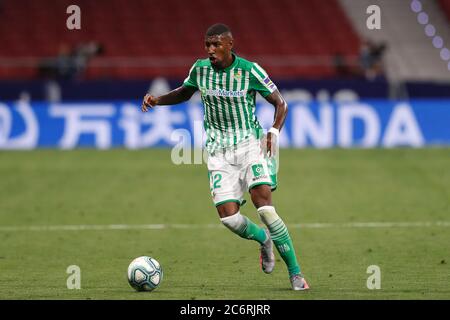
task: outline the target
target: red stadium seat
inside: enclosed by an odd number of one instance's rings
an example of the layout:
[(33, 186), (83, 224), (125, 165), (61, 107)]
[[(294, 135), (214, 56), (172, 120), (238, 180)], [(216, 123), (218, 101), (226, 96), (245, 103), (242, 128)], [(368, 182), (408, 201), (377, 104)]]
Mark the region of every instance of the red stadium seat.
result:
[[(81, 30), (68, 30), (65, 25), (66, 8), (74, 2), (70, 0), (20, 0), (2, 0), (0, 8), (0, 57), (43, 57), (56, 56), (61, 45), (66, 44), (73, 47), (83, 42), (98, 41), (104, 46), (104, 54), (95, 60), (121, 57), (130, 58), (151, 58), (166, 59), (172, 57), (184, 57), (183, 61), (194, 61), (198, 58), (204, 56), (203, 39), (206, 28), (216, 22), (228, 23), (234, 34), (237, 53), (249, 58), (266, 56), (283, 61), (286, 56), (312, 57), (321, 56), (332, 56), (338, 52), (347, 56), (358, 55), (359, 40), (337, 0), (327, 0), (326, 6), (321, 1), (299, 0), (277, 0), (275, 6), (272, 0), (239, 1), (239, 5), (233, 0), (222, 0), (222, 6), (227, 10), (218, 10), (217, 4), (208, 0), (191, 0), (188, 4), (175, 0), (79, 0), (75, 2), (81, 9)], [(95, 67), (88, 68), (86, 78), (139, 78), (156, 76), (185, 77), (191, 62), (181, 66), (177, 63), (171, 67), (146, 64), (140, 68), (130, 67), (124, 64), (109, 68)], [(287, 67), (267, 66), (274, 77), (289, 76), (320, 77), (332, 76), (334, 71), (329, 66), (305, 65)], [(23, 66), (0, 71), (0, 78), (19, 77), (26, 78), (35, 77), (37, 72), (24, 71)], [(440, 0), (442, 7), (450, 14), (450, 0)]]

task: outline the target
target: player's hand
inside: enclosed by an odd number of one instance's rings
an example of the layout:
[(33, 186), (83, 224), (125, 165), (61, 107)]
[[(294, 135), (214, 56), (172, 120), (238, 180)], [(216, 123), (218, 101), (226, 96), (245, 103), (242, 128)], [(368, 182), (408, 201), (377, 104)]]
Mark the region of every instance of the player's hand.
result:
[(143, 112), (147, 112), (148, 110), (148, 108), (153, 108), (157, 103), (157, 98), (149, 94), (146, 94), (144, 97), (142, 104), (141, 109)]
[(266, 146), (267, 154), (270, 158), (271, 157), (275, 156), (277, 151), (278, 145), (278, 137), (274, 134), (270, 132), (267, 134), (266, 141)]

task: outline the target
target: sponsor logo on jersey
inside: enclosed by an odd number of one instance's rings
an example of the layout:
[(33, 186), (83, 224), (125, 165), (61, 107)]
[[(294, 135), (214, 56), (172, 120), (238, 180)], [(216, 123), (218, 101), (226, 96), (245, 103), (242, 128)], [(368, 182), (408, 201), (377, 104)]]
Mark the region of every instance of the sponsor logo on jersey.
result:
[(256, 164), (252, 166), (252, 168), (253, 174), (255, 178), (259, 178), (263, 175), (265, 175), (264, 168), (262, 164)]
[(228, 90), (218, 89), (201, 89), (201, 94), (204, 96), (210, 96), (229, 97), (243, 97), (246, 95), (247, 91), (247, 90), (232, 91)]

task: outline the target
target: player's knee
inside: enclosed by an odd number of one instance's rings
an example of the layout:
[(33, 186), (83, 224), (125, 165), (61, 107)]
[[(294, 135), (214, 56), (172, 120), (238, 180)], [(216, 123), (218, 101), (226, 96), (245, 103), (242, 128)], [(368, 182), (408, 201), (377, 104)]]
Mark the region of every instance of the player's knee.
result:
[(239, 211), (238, 212), (234, 214), (220, 219), (223, 224), (229, 229), (233, 231), (235, 231), (240, 230), (243, 225), (245, 224), (245, 220), (244, 216), (241, 215)]
[(257, 209), (257, 212), (261, 220), (264, 224), (269, 225), (279, 219), (279, 217), (274, 207), (272, 206), (262, 206)]
[(220, 205), (216, 207), (217, 210), (220, 217), (222, 218), (226, 217), (231, 216), (239, 212), (239, 206), (237, 203), (233, 202), (227, 202), (225, 203)]
[(266, 185), (262, 185), (254, 187), (250, 191), (252, 200), (256, 207), (257, 207), (265, 206), (273, 204), (270, 202), (272, 201), (271, 196), (271, 191), (270, 186)]

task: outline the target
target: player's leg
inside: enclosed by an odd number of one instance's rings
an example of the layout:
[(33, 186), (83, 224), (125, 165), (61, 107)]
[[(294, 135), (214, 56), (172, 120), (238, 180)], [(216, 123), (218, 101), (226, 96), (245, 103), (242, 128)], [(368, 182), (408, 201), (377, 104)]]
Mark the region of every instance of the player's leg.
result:
[(267, 235), (264, 230), (248, 218), (240, 213), (240, 207), (244, 191), (239, 180), (239, 171), (225, 159), (224, 154), (219, 154), (208, 156), (208, 172), (210, 180), (210, 188), (212, 197), (222, 223), (233, 232), (243, 238), (253, 240), (263, 244), (267, 239)]
[(253, 203), (257, 209), (258, 214), (262, 221), (267, 227), (273, 242), (287, 267), (292, 287), (295, 290), (302, 290), (307, 288), (307, 285), (300, 273), (301, 272), (290, 235), (286, 226), (283, 221), (278, 215), (272, 203), (272, 190), (276, 185), (276, 181), (272, 175), (277, 173), (269, 169), (267, 160), (262, 151), (260, 142), (257, 140), (249, 145), (248, 152), (248, 159), (247, 168), (245, 174), (245, 178), (251, 197)]
[(263, 228), (260, 227), (244, 215), (241, 214), (239, 210), (239, 204), (235, 202), (230, 201), (219, 205), (216, 207), (222, 223), (229, 229), (236, 234), (243, 238), (251, 240), (255, 240), (261, 244), (265, 242), (268, 237)]
[(273, 271), (275, 263), (275, 258), (273, 252), (273, 247), (270, 235), (267, 229), (263, 228), (256, 224), (247, 217), (241, 214), (239, 210), (239, 204), (235, 202), (230, 201), (217, 206), (217, 210), (219, 214), (222, 223), (233, 232), (243, 238), (257, 241), (260, 245), (260, 253), (261, 251), (260, 261), (263, 272), (270, 273)]
[[(242, 187), (243, 187), (246, 193), (251, 189), (261, 185), (272, 185), (269, 173), (268, 172), (267, 163), (263, 162), (262, 152), (260, 146), (260, 141), (254, 137), (250, 137), (246, 143), (242, 145), (239, 151), (239, 155), (241, 156), (241, 174), (240, 178)], [(266, 273), (270, 273), (273, 271), (275, 264), (275, 257), (273, 251), (273, 243), (268, 229), (263, 228), (267, 235), (267, 239), (260, 247), (260, 263), (262, 271)]]
[(301, 273), (301, 271), (290, 235), (286, 226), (282, 219), (278, 215), (272, 203), (270, 182), (266, 184), (260, 184), (250, 189), (251, 198), (263, 223), (267, 226), (274, 244), (287, 267), (293, 290), (303, 290), (309, 288)]
[(300, 267), (298, 263), (292, 241), (287, 228), (282, 219), (278, 215), (272, 203), (271, 194), (271, 190), (269, 185), (258, 185), (250, 190), (251, 198), (253, 203), (257, 209), (257, 212), (261, 220), (267, 227), (271, 235), (272, 240), (285, 263), (286, 263), (288, 270), (290, 276), (300, 273)]

